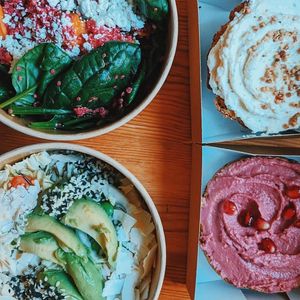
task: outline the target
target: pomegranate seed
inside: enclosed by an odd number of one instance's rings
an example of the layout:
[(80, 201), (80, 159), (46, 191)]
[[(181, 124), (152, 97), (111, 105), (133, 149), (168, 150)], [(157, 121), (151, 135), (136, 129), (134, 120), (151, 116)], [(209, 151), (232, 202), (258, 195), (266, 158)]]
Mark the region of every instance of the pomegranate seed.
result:
[(283, 211), (282, 216), (284, 219), (285, 220), (287, 221), (292, 219), (296, 214), (296, 212), (294, 208), (289, 207), (287, 208)]
[(261, 231), (265, 231), (269, 229), (270, 229), (270, 223), (263, 219), (263, 218), (259, 218), (254, 222), (254, 226), (257, 230)]
[(133, 90), (132, 87), (127, 87), (126, 92), (129, 94), (131, 94), (132, 90)]
[(295, 227), (300, 228), (300, 220), (297, 220), (294, 224)]
[(286, 194), (289, 198), (293, 199), (297, 199), (300, 198), (300, 187), (298, 186), (290, 186), (292, 187), (288, 187), (286, 190)]
[(276, 252), (276, 247), (274, 243), (271, 239), (267, 238), (266, 238), (261, 241), (260, 246), (261, 250), (266, 251), (264, 252), (270, 253), (272, 254)]
[(223, 205), (223, 210), (225, 214), (232, 215), (236, 215), (237, 213), (237, 208), (236, 206), (232, 201), (228, 200), (224, 200)]
[(250, 212), (248, 210), (245, 214), (244, 219), (244, 225), (247, 227), (251, 227), (253, 223), (254, 219)]

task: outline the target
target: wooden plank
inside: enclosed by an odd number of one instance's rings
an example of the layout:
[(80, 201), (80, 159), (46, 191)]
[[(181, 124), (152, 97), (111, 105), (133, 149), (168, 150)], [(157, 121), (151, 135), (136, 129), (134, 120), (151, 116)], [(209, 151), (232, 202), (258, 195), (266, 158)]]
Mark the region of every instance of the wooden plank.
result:
[[(126, 125), (119, 129), (104, 136), (75, 143), (90, 147), (103, 152), (120, 162), (139, 178), (149, 192), (161, 212), (162, 220), (165, 227), (168, 247), (167, 253), (168, 263), (164, 287), (160, 299), (189, 299), (185, 284), (187, 256), (188, 222), (190, 188), (191, 142), (189, 86), (188, 28), (187, 7), (187, 1), (183, 0), (177, 1), (180, 18), (180, 35), (178, 49), (173, 67), (166, 83), (155, 100), (143, 113)], [(34, 143), (45, 142), (17, 132), (0, 124), (0, 153)]]

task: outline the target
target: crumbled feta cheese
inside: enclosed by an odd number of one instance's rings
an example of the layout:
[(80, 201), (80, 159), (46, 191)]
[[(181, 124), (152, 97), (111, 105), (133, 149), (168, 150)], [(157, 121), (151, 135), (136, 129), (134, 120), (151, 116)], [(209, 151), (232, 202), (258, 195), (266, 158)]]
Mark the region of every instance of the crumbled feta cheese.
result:
[(61, 24), (63, 27), (68, 26), (72, 26), (72, 24), (71, 19), (67, 16), (63, 16), (61, 19)]
[(60, 1), (61, 0), (47, 0), (50, 6), (55, 7), (57, 6)]
[(12, 18), (12, 16), (8, 14), (5, 14), (3, 19), (2, 20), (5, 24), (10, 25), (11, 23), (10, 22)]
[(44, 40), (46, 37), (46, 35), (47, 33), (45, 28), (41, 28), (38, 32), (37, 30), (37, 38), (42, 39), (40, 40)]
[(76, 9), (77, 7), (77, 6), (74, 0), (61, 0), (60, 3), (61, 9), (67, 11), (72, 11)]
[[(6, 48), (9, 53), (12, 54), (13, 57), (18, 59), (22, 57), (28, 50), (32, 49), (36, 44), (25, 38), (23, 38), (20, 40), (11, 35), (7, 35), (5, 39), (0, 39), (0, 47), (2, 47)], [(14, 23), (13, 25), (10, 25), (13, 27)]]
[(125, 31), (129, 31), (134, 28), (135, 29), (140, 29), (144, 27), (144, 20), (139, 16), (134, 13), (134, 9), (133, 5), (129, 2), (125, 0), (103, 0), (99, 1), (93, 0), (78, 0), (79, 8), (82, 15), (86, 18), (91, 18), (95, 20), (99, 26), (104, 26), (113, 27), (118, 27)]
[(66, 52), (66, 53), (72, 57), (76, 57), (79, 56), (80, 52), (80, 50), (79, 46), (76, 46), (71, 49), (72, 50), (67, 49)]
[(91, 44), (87, 42), (86, 41), (83, 45), (84, 49), (86, 49), (88, 52), (92, 50), (93, 48)]

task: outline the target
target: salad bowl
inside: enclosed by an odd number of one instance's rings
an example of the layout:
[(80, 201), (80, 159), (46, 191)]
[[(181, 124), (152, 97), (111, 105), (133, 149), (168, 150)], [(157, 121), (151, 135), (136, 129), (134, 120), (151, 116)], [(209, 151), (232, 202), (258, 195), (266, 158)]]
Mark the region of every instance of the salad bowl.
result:
[[(9, 15), (4, 13), (0, 5), (0, 38), (0, 42), (0, 121), (9, 127), (28, 135), (39, 138), (57, 141), (66, 141), (86, 139), (101, 135), (116, 129), (130, 121), (146, 108), (156, 96), (166, 80), (172, 65), (176, 51), (178, 36), (178, 20), (176, 0), (168, 0), (168, 6), (164, 12), (164, 20), (157, 16), (160, 8), (144, 6), (145, 0), (140, 0), (140, 11), (143, 15), (144, 28), (134, 30), (126, 28), (124, 16), (117, 16), (113, 29), (108, 28), (106, 24), (99, 28), (95, 25), (98, 18), (104, 18), (105, 14), (93, 15), (82, 8), (76, 9), (75, 12), (63, 11), (63, 18), (71, 21), (73, 26), (66, 25), (69, 31), (63, 34), (68, 36), (75, 31), (75, 41), (68, 41), (67, 45), (57, 43), (54, 36), (52, 41), (49, 37), (41, 41), (40, 32), (34, 48), (30, 47), (26, 53), (22, 49), (22, 40), (17, 51), (12, 54), (8, 52), (3, 54), (3, 49), (10, 49), (11, 44), (4, 39), (3, 30), (7, 34), (5, 26), (10, 26), (11, 19)], [(1, 87), (11, 80), (13, 88), (3, 91)], [(132, 25), (138, 27), (140, 19), (131, 19)], [(3, 66), (3, 60), (9, 57), (14, 59)], [(75, 43), (79, 44), (70, 51), (69, 46)], [(35, 16), (33, 8), (27, 8), (31, 10), (29, 16)], [(56, 9), (55, 13), (60, 13), (58, 8), (49, 7), (48, 10)], [(12, 24), (7, 30), (13, 30), (16, 24)], [(85, 12), (86, 19), (80, 19)], [(92, 65), (96, 60), (99, 65)], [(97, 2), (93, 0), (89, 0), (88, 3)], [(83, 75), (79, 73), (88, 69)], [(55, 3), (61, 1), (47, 1)], [(66, 94), (68, 99), (66, 103)]]
[[(20, 236), (21, 241), (18, 247), (20, 247), (21, 251), (15, 258), (11, 258), (12, 261), (7, 263), (13, 266), (15, 260), (17, 260), (16, 267), (13, 272), (18, 272), (19, 266), (24, 269), (24, 265), (28, 264), (29, 267), (26, 267), (25, 277), (31, 276), (31, 271), (33, 267), (39, 269), (39, 271), (35, 274), (39, 274), (41, 266), (43, 264), (48, 275), (57, 271), (57, 266), (53, 268), (56, 271), (50, 270), (53, 266), (46, 256), (46, 261), (43, 260), (38, 263), (34, 263), (37, 253), (40, 258), (46, 255), (45, 253), (42, 253), (37, 250), (41, 243), (50, 236), (55, 237), (58, 242), (60, 237), (58, 237), (60, 229), (56, 226), (55, 230), (43, 225), (42, 231), (34, 232), (35, 231), (32, 227), (37, 226), (37, 222), (32, 219), (37, 218), (49, 218), (46, 220), (53, 219), (56, 214), (56, 220), (61, 220), (60, 227), (64, 227), (63, 241), (63, 246), (61, 252), (68, 251), (63, 247), (68, 247), (71, 245), (67, 239), (68, 231), (72, 230), (72, 222), (65, 228), (63, 224), (67, 223), (66, 218), (62, 219), (57, 217), (60, 212), (59, 207), (65, 208), (69, 200), (66, 197), (64, 203), (61, 202), (63, 194), (67, 191), (76, 198), (76, 193), (74, 196), (74, 191), (81, 194), (88, 195), (85, 200), (80, 199), (73, 202), (73, 203), (88, 202), (92, 202), (95, 207), (92, 211), (92, 215), (97, 209), (97, 202), (91, 201), (90, 197), (97, 199), (97, 189), (102, 189), (103, 186), (104, 195), (108, 191), (110, 201), (115, 198), (114, 206), (116, 209), (112, 214), (104, 208), (105, 212), (113, 218), (117, 217), (118, 221), (114, 219), (113, 223), (118, 233), (118, 245), (119, 243), (117, 258), (113, 258), (108, 252), (104, 252), (116, 262), (111, 263), (110, 259), (106, 260), (105, 255), (100, 261), (101, 268), (103, 275), (104, 280), (102, 290), (103, 288), (103, 294), (110, 299), (108, 295), (114, 295), (123, 299), (131, 299), (129, 291), (142, 291), (147, 285), (147, 292), (141, 292), (141, 298), (153, 300), (158, 299), (164, 278), (166, 265), (166, 245), (164, 232), (160, 218), (154, 203), (149, 195), (138, 179), (123, 166), (111, 158), (97, 151), (81, 146), (64, 143), (49, 143), (45, 144), (39, 144), (23, 147), (4, 154), (0, 156), (1, 184), (1, 197), (0, 201), (6, 201), (3, 196), (6, 192), (7, 199), (13, 199), (13, 194), (18, 193), (23, 195), (22, 201), (26, 201), (24, 199), (30, 200), (30, 197), (26, 197), (31, 193), (36, 187), (41, 188), (40, 194), (44, 192), (42, 187), (47, 186), (46, 193), (53, 191), (52, 200), (40, 206), (43, 210), (43, 213), (37, 213), (34, 211), (29, 214), (26, 221), (27, 222), (25, 234)], [(116, 174), (124, 184), (124, 189), (121, 189), (122, 195), (112, 186), (113, 176), (109, 175), (104, 181), (101, 179), (97, 179), (94, 171), (92, 179), (85, 183), (82, 180), (79, 185), (78, 180), (73, 191), (70, 187), (72, 184), (72, 180), (61, 185), (61, 190), (58, 197), (57, 191), (48, 185), (53, 179), (52, 174), (45, 176), (38, 175), (34, 182), (33, 177), (47, 169), (49, 171), (49, 161), (47, 161), (52, 154), (57, 166), (55, 173), (60, 172), (64, 169), (63, 165), (68, 169), (74, 162), (77, 156), (89, 157), (89, 162), (93, 162), (97, 161), (97, 166), (103, 167), (104, 173), (102, 174)], [(137, 286), (133, 289), (129, 287), (133, 284), (130, 278), (135, 271), (137, 266), (136, 263), (128, 267), (128, 261), (132, 259), (130, 254), (125, 260), (124, 257), (125, 253), (130, 253), (129, 249), (134, 249), (133, 244), (130, 246), (130, 242), (126, 242), (126, 247), (122, 250), (123, 244), (122, 240), (125, 241), (123, 229), (121, 233), (120, 231), (123, 224), (126, 232), (126, 227), (130, 224), (131, 230), (126, 234), (138, 236), (137, 234), (138, 230), (149, 232), (144, 237), (144, 241), (149, 240), (149, 236), (153, 236), (149, 251), (146, 244), (140, 244), (136, 250), (136, 256), (144, 255), (145, 258), (140, 265), (141, 270), (145, 270), (143, 275), (141, 275), (141, 286)], [(15, 300), (14, 296), (20, 299), (28, 297), (28, 295), (9, 294), (5, 294), (5, 284), (3, 285), (3, 278), (0, 279), (0, 296), (4, 294), (2, 297), (7, 297), (12, 296)], [(66, 272), (73, 277), (75, 284), (79, 291), (83, 284), (77, 284), (76, 277), (74, 279), (74, 275), (64, 264), (62, 271), (59, 264), (59, 272)], [(74, 256), (78, 255), (77, 259), (81, 258), (82, 250), (86, 251), (89, 247), (80, 249), (77, 246), (71, 250)], [(18, 226), (22, 223), (24, 213), (19, 212), (27, 206), (29, 202), (21, 204), (17, 214), (20, 213), (21, 222)], [(79, 210), (79, 217), (82, 215), (82, 223), (91, 221), (84, 219), (86, 210)], [(33, 241), (40, 240), (33, 248), (28, 241), (32, 236), (34, 237)], [(75, 169), (75, 173), (77, 177), (85, 174), (79, 171), (79, 164)], [(114, 279), (115, 273), (123, 272), (123, 268), (127, 269), (128, 271)], [(16, 278), (20, 278), (19, 275), (15, 278), (12, 274), (12, 278), (8, 280), (8, 285), (12, 283)], [(88, 191), (83, 187), (90, 184), (95, 186)], [(85, 229), (81, 228), (79, 237), (81, 242), (84, 240), (81, 236)], [(95, 263), (97, 265), (95, 258), (89, 256), (88, 261)], [(88, 295), (83, 297), (83, 299), (99, 299)], [(96, 290), (102, 282), (96, 281), (94, 288)], [(92, 170), (89, 165), (85, 160), (83, 165), (87, 166), (87, 169)], [(128, 214), (131, 209), (132, 209), (133, 214), (130, 216), (125, 213), (126, 209)], [(48, 196), (39, 195), (39, 199), (43, 199)], [(109, 265), (115, 265), (111, 268), (115, 271), (109, 271)], [(123, 286), (123, 292), (120, 285), (120, 280), (124, 281), (122, 285)], [(147, 281), (144, 277), (146, 270), (148, 274)], [(10, 174), (7, 180), (2, 178), (6, 176), (5, 174)], [(0, 222), (3, 222), (3, 215), (0, 214)], [(57, 281), (51, 284), (54, 286), (58, 287)], [(83, 291), (86, 292), (87, 287), (83, 285)], [(126, 204), (123, 199), (127, 198), (129, 202)], [(20, 200), (15, 198), (14, 205)], [(35, 292), (38, 292), (38, 288), (34, 285)], [(18, 263), (23, 257), (24, 261), (20, 264)], [(139, 279), (135, 278), (133, 282), (139, 282)], [(49, 245), (44, 252), (49, 252)], [(104, 182), (106, 182), (108, 186), (106, 190)], [(136, 219), (133, 223), (132, 218), (133, 215)], [(49, 258), (53, 263), (53, 255)], [(8, 271), (3, 273), (11, 276)], [(79, 295), (78, 298), (75, 297), (74, 299), (82, 299)], [(2, 261), (5, 255), (1, 257), (0, 262)], [(137, 216), (141, 213), (141, 219)], [(51, 281), (49, 275), (49, 280), (45, 279), (45, 281)], [(69, 164), (67, 168), (65, 163)], [(73, 204), (69, 210), (72, 210)], [(9, 225), (10, 221), (5, 223)], [(51, 205), (54, 209), (49, 208)], [(42, 238), (38, 237), (43, 234)], [(140, 273), (135, 274), (143, 274), (143, 271)], [(40, 170), (37, 172), (32, 170)], [(101, 199), (103, 196), (101, 191)], [(124, 207), (122, 209), (116, 207)], [(17, 222), (14, 218), (13, 222)], [(5, 231), (9, 233), (9, 229)], [(73, 231), (77, 234), (77, 230)], [(4, 265), (0, 265), (1, 269)], [(16, 291), (20, 291), (19, 287)], [(43, 291), (43, 295), (47, 292)], [(111, 250), (111, 247), (106, 248)], [(30, 260), (30, 263), (25, 261)], [(152, 263), (149, 265), (149, 260)], [(5, 220), (5, 213), (4, 215), (4, 222)], [(5, 232), (4, 236), (8, 234)], [(134, 190), (133, 194), (130, 193)], [(42, 168), (41, 165), (45, 165)], [(8, 183), (2, 183), (6, 181)], [(11, 206), (10, 209), (14, 209)], [(14, 217), (16, 214), (13, 213)], [(137, 240), (141, 241), (139, 238)], [(9, 287), (6, 291), (10, 289)]]

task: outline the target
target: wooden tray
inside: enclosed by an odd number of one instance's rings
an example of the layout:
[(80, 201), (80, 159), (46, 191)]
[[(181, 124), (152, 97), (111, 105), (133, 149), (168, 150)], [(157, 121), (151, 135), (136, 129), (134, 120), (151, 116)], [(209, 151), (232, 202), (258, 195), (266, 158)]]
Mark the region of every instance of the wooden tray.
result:
[[(120, 162), (134, 174), (141, 181), (152, 197), (161, 215), (167, 238), (167, 272), (163, 289), (160, 299), (181, 300), (190, 299), (187, 289), (187, 283), (192, 295), (195, 282), (195, 248), (198, 244), (197, 226), (199, 226), (198, 209), (200, 184), (197, 180), (201, 171), (196, 163), (201, 154), (200, 141), (192, 140), (190, 99), (193, 103), (193, 138), (201, 130), (200, 123), (200, 71), (194, 61), (200, 58), (197, 49), (198, 29), (195, 27), (198, 21), (196, 0), (177, 0), (180, 23), (180, 33), (178, 49), (173, 67), (166, 83), (155, 100), (143, 113), (121, 128), (104, 136), (75, 143), (90, 147), (101, 151)], [(19, 133), (0, 124), (0, 153), (22, 146), (43, 141)], [(274, 140), (255, 140), (230, 143), (233, 145), (265, 145), (271, 147), (300, 147), (300, 138), (287, 139), (282, 138)], [(190, 98), (189, 47), (191, 51), (191, 98)], [(194, 157), (193, 174), (191, 177), (192, 151), (193, 146)], [(193, 196), (190, 197), (190, 186), (191, 178), (193, 185)], [(187, 267), (187, 257), (188, 249), (190, 250), (188, 268)], [(188, 231), (189, 225), (191, 234), (189, 240)], [(191, 214), (189, 218), (189, 208), (191, 204)]]

